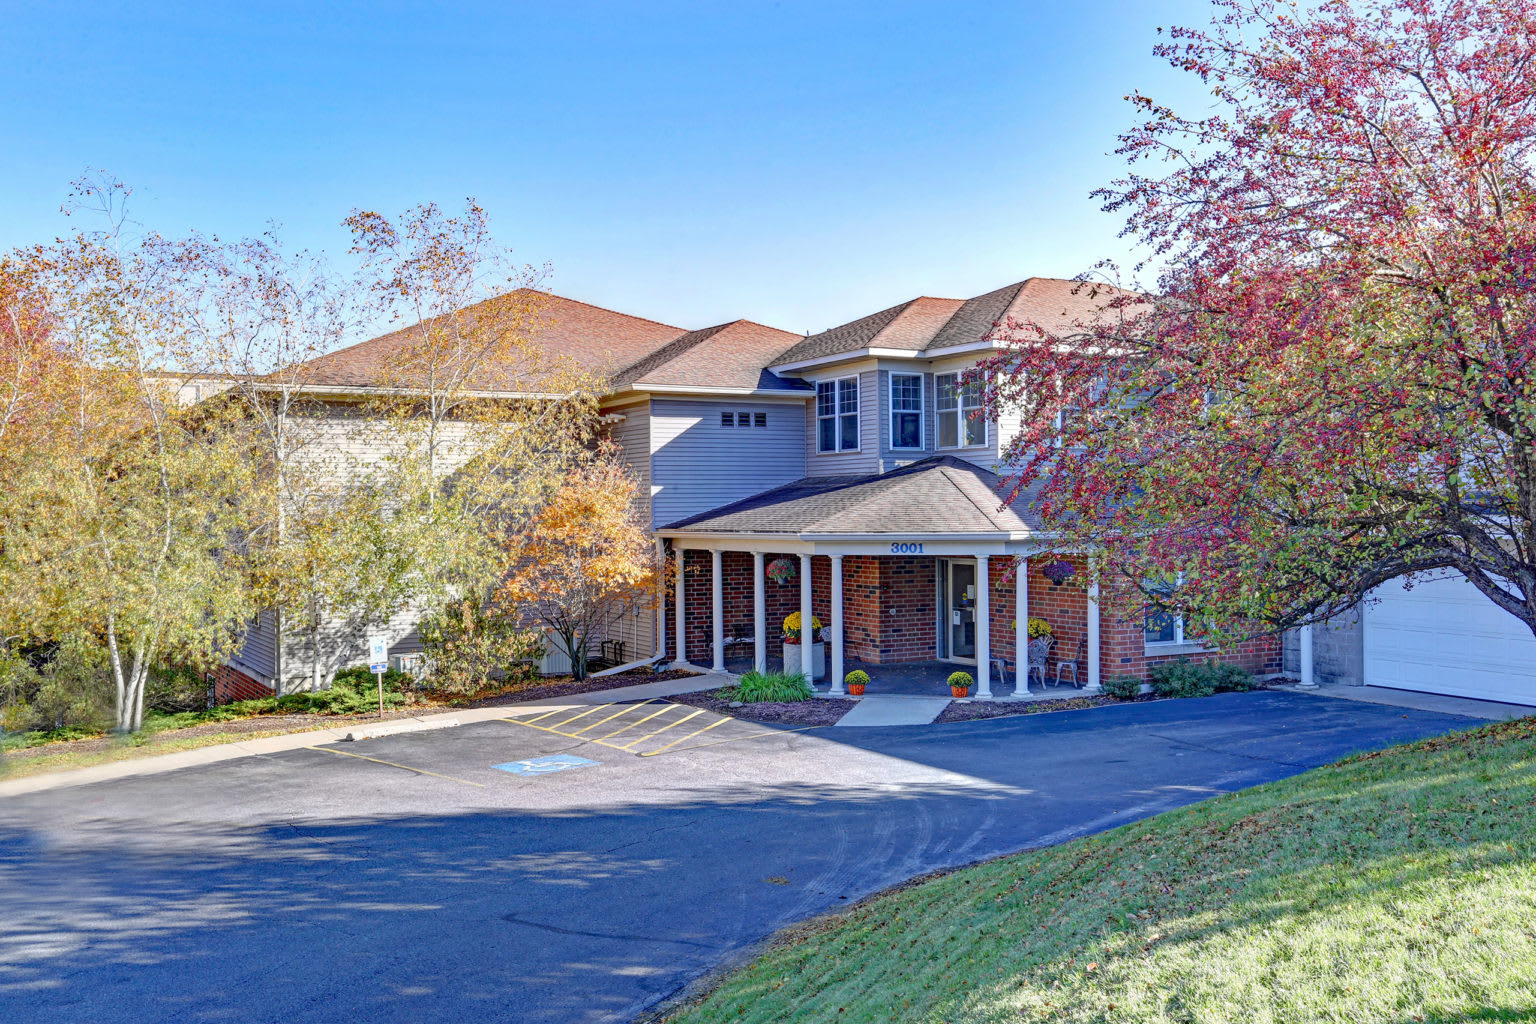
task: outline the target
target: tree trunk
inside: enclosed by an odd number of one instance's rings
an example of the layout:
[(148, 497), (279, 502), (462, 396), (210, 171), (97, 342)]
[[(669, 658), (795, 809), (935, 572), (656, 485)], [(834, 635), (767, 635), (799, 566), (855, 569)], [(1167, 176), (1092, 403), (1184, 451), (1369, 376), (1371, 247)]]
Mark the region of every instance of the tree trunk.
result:
[(128, 731), (128, 718), (127, 711), (128, 689), (125, 678), (115, 625), (115, 617), (109, 615), (107, 621), (107, 629), (106, 633), (110, 667), (112, 672), (115, 690), (114, 711), (115, 722), (114, 729), (119, 732)]

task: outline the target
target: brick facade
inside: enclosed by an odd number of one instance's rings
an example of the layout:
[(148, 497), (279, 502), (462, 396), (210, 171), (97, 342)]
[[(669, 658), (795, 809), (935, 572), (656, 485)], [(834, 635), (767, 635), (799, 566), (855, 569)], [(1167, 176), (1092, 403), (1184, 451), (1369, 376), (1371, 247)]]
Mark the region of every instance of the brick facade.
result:
[(214, 704), (223, 704), (237, 701), (257, 699), (272, 696), (274, 689), (240, 670), (226, 664), (219, 666), (212, 671)]
[[(848, 555), (843, 558), (845, 651), (848, 659), (880, 664), (930, 660), (936, 657), (938, 558), (917, 556), (885, 557)], [(1083, 564), (1074, 558), (1079, 574), (1058, 587), (1040, 573), (1054, 557), (1029, 560), (1029, 613), (1051, 623), (1057, 640), (1052, 659), (1071, 659), (1083, 644), (1078, 676), (1086, 683), (1087, 599)], [(1144, 679), (1151, 665), (1180, 658), (1179, 654), (1146, 655), (1143, 615), (1127, 591), (1106, 591), (1101, 600), (1100, 637), (1100, 676), (1103, 681), (1124, 674)], [(685, 598), (687, 606), (687, 661), (704, 667), (712, 664), (712, 564), (708, 551), (688, 551), (685, 562)], [(989, 560), (991, 591), (991, 653), (1016, 671), (1015, 620), (1017, 580), (1013, 558), (996, 555)], [(753, 635), (753, 555), (740, 551), (722, 552), (723, 623), (725, 636)], [(1259, 675), (1280, 671), (1280, 643), (1276, 636), (1242, 642), (1229, 651), (1181, 655), (1196, 660), (1232, 661)], [(799, 577), (785, 584), (764, 580), (769, 652), (777, 652), (783, 618), (799, 609)], [(812, 558), (813, 613), (825, 624), (831, 623), (830, 557)], [(799, 555), (769, 553), (765, 565), (782, 556), (799, 564)]]

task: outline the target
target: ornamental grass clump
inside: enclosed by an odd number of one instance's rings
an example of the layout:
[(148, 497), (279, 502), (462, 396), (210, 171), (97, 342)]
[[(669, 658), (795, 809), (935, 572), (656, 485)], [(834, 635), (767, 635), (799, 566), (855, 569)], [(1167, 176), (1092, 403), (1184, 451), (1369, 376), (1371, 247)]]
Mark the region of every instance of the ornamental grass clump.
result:
[(794, 702), (810, 699), (814, 692), (803, 673), (764, 673), (749, 671), (742, 676), (738, 685), (726, 691), (725, 696), (734, 701), (745, 703), (780, 702)]

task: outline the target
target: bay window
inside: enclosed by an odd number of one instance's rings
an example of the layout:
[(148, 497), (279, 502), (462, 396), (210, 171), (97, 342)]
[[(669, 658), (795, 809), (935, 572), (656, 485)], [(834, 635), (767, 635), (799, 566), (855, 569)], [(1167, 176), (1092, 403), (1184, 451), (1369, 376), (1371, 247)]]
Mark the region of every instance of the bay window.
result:
[(936, 376), (936, 409), (939, 448), (978, 447), (987, 445), (987, 422), (983, 411), (984, 397), (981, 381), (960, 384), (960, 374), (948, 373)]

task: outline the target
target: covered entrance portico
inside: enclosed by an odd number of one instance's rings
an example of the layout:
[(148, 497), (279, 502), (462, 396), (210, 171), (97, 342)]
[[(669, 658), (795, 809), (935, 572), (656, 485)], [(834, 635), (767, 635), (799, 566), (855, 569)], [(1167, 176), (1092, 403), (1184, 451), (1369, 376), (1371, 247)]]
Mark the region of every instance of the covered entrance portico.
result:
[[(974, 675), (978, 698), (1026, 697), (1028, 614), (1014, 614), (1019, 607), (1048, 615), (1067, 635), (1057, 634), (1057, 658), (1072, 657), (1085, 690), (1099, 691), (1101, 652), (1097, 593), (1093, 586), (1031, 597), (1031, 589), (1051, 591), (1037, 572), (1046, 546), (1024, 519), (999, 499), (996, 476), (959, 460), (941, 457), (877, 477), (808, 479), (658, 530), (671, 547), (674, 570), (669, 645), (681, 661), (722, 671), (735, 664), (767, 671), (782, 661), (780, 643), (783, 616), (798, 610), (802, 622), (822, 621), (828, 693), (842, 693), (845, 674), (853, 664), (879, 666), (949, 663)], [(999, 667), (1013, 676), (1012, 693), (996, 693)], [(777, 575), (794, 577), (782, 583), (768, 578), (769, 565), (788, 559)]]

